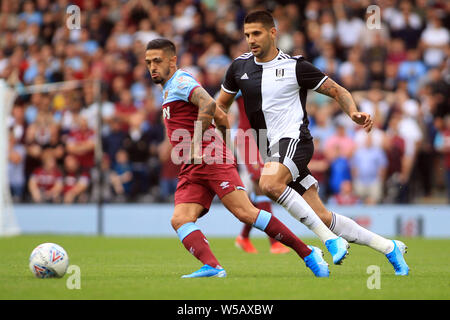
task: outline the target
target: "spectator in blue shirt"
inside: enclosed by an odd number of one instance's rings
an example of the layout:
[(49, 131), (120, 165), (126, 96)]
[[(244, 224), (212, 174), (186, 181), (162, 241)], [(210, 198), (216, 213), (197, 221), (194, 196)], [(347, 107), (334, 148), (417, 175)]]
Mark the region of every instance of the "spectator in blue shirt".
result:
[(407, 85), (408, 93), (413, 97), (415, 97), (418, 89), (418, 86), (422, 77), (426, 75), (427, 69), (423, 61), (420, 60), (419, 53), (417, 49), (413, 48), (408, 50), (407, 55), (407, 60), (400, 63), (398, 70), (398, 79), (402, 81), (406, 81)]
[(342, 182), (348, 180), (352, 180), (350, 162), (348, 158), (344, 154), (339, 145), (335, 145), (337, 157), (334, 158), (330, 164), (329, 188), (332, 195), (339, 193)]
[(340, 64), (340, 60), (336, 56), (335, 49), (332, 43), (325, 42), (322, 46), (322, 54), (313, 60), (313, 64), (323, 72), (327, 73), (330, 77), (334, 77), (337, 75)]
[(21, 20), (26, 21), (28, 25), (35, 24), (39, 24), (37, 25), (41, 26), (43, 22), (43, 18), (41, 13), (37, 11), (35, 11), (35, 7), (33, 1), (26, 1), (23, 6), (23, 12), (18, 15), (19, 20)]
[(383, 180), (387, 165), (387, 158), (383, 150), (379, 147), (373, 145), (371, 135), (369, 134), (366, 140), (366, 144), (362, 147), (356, 150), (351, 160), (352, 172), (355, 193), (364, 200), (366, 204), (375, 204), (381, 201), (383, 193)]

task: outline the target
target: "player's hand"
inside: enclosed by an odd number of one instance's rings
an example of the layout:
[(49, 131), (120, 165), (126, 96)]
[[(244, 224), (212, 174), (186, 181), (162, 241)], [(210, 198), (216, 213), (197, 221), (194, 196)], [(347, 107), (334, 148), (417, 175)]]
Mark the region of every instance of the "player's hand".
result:
[(368, 113), (362, 112), (353, 112), (351, 115), (351, 119), (356, 123), (359, 125), (363, 126), (366, 132), (370, 132), (373, 126), (373, 121)]

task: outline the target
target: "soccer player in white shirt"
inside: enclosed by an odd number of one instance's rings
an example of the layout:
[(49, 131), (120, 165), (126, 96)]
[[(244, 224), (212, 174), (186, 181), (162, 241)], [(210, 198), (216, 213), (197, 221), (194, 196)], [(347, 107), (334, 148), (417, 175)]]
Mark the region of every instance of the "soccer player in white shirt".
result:
[[(340, 241), (336, 234), (351, 242), (368, 246), (384, 254), (393, 266), (397, 275), (408, 275), (409, 269), (403, 257), (406, 247), (402, 242), (389, 240), (361, 227), (351, 219), (327, 210), (318, 195), (317, 181), (310, 173), (307, 167), (313, 153), (312, 138), (309, 132), (305, 106), (307, 89), (311, 89), (335, 99), (346, 114), (356, 123), (369, 132), (374, 124), (369, 114), (359, 112), (350, 93), (300, 56), (291, 57), (277, 48), (275, 43), (277, 32), (272, 15), (266, 11), (256, 11), (248, 14), (244, 21), (244, 33), (251, 52), (246, 53), (235, 59), (227, 71), (217, 103), (218, 109), (225, 115), (239, 89), (244, 97), (246, 112), (252, 128), (258, 131), (267, 130), (267, 139), (269, 143), (269, 152), (260, 181), (260, 188), (269, 197), (280, 204), (295, 218), (302, 222), (320, 238), (332, 255), (334, 264), (340, 264), (347, 253), (347, 241)], [(219, 127), (227, 126), (226, 116), (223, 122)], [(259, 140), (260, 147), (263, 141)]]

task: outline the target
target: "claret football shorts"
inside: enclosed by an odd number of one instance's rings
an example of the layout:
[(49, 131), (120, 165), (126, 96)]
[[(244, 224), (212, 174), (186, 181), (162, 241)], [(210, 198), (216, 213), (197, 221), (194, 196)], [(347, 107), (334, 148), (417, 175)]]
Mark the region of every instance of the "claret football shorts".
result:
[[(202, 215), (208, 212), (213, 199), (216, 193), (220, 200), (229, 193), (235, 190), (245, 190), (244, 186), (236, 168), (234, 165), (207, 165), (205, 168), (205, 175), (193, 175), (185, 174), (180, 176), (175, 195), (175, 205), (183, 203), (197, 203), (203, 206), (205, 209)], [(226, 170), (226, 174), (224, 176), (224, 170)]]

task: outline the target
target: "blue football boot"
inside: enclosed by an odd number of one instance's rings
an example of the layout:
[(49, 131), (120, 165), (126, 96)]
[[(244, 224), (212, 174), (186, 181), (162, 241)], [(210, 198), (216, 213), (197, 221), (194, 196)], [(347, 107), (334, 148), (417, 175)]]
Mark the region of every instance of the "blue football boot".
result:
[(348, 254), (348, 251), (349, 245), (347, 241), (341, 237), (336, 238), (325, 241), (325, 245), (332, 256), (334, 264), (338, 265), (342, 264), (343, 261)]
[(192, 273), (187, 275), (184, 275), (180, 278), (187, 278), (208, 277), (226, 277), (226, 271), (222, 268), (217, 269), (206, 264), (203, 266), (198, 270)]
[(391, 253), (386, 254), (386, 256), (390, 263), (393, 265), (395, 272), (396, 275), (400, 275), (404, 276), (409, 274), (409, 268), (404, 258), (404, 254), (406, 253), (407, 247), (403, 242), (396, 240), (392, 240), (394, 244), (394, 248)]
[(309, 255), (304, 258), (304, 261), (307, 267), (313, 272), (316, 277), (329, 277), (329, 273), (330, 274), (327, 262), (323, 259), (323, 253), (319, 248), (312, 246), (308, 246), (312, 251)]

